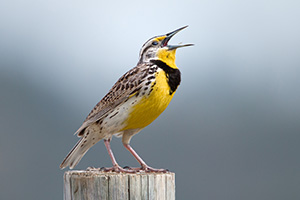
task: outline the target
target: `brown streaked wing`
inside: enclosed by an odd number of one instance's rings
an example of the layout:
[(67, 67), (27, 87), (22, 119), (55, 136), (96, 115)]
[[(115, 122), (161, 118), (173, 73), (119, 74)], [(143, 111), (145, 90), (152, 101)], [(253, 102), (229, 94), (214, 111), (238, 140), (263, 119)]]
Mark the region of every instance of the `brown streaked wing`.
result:
[(133, 93), (137, 92), (140, 88), (139, 89), (139, 85), (143, 82), (140, 80), (147, 76), (149, 69), (149, 64), (141, 64), (133, 68), (123, 75), (114, 85), (110, 90), (100, 101), (93, 109), (89, 114), (81, 126), (74, 134), (78, 134), (79, 137), (82, 136), (85, 129), (87, 127), (91, 124), (99, 120), (103, 117), (110, 111), (131, 97)]

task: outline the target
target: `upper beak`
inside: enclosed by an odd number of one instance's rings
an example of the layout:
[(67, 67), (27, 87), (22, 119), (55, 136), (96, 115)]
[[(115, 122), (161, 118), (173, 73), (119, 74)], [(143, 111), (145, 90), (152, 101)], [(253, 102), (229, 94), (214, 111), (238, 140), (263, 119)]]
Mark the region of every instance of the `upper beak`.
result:
[(178, 29), (176, 29), (176, 30), (166, 34), (166, 37), (162, 42), (161, 46), (163, 47), (167, 46), (165, 47), (168, 47), (169, 50), (177, 49), (177, 48), (189, 46), (193, 46), (195, 44), (186, 44), (180, 45), (182, 44), (176, 45), (168, 45), (169, 40), (177, 33), (182, 30), (188, 27), (189, 26), (185, 26), (183, 27), (182, 27)]

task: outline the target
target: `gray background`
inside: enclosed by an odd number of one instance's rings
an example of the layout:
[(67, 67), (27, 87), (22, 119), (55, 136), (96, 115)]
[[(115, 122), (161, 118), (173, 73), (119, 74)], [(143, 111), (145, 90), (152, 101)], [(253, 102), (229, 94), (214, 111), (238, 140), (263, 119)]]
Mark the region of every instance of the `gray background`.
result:
[[(182, 73), (182, 83), (169, 107), (157, 120), (134, 137), (131, 144), (144, 159), (153, 167), (167, 168), (176, 173), (177, 199), (264, 200), (300, 199), (300, 154), (300, 38), (300, 2), (295, 0), (279, 1), (233, 1), (210, 0), (202, 1), (69, 1), (9, 0), (0, 3), (0, 191), (0, 200), (19, 199), (41, 199), (45, 200), (62, 199), (63, 172), (57, 167), (78, 139), (73, 134), (96, 103), (101, 99), (120, 76), (136, 64), (139, 50), (143, 43), (152, 36), (163, 34), (188, 24), (188, 28), (172, 39), (171, 43), (195, 43), (194, 47), (177, 50), (177, 63)], [(90, 150), (76, 169), (84, 169), (90, 166), (111, 166), (110, 162), (102, 141)], [(119, 139), (114, 138), (112, 144), (115, 155), (121, 165), (139, 166), (133, 157), (123, 148)]]

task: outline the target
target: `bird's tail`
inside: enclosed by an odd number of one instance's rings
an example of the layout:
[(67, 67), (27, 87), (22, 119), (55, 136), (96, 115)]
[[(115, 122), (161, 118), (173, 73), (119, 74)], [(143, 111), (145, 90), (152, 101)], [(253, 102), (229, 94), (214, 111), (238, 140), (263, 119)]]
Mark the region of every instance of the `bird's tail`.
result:
[(92, 140), (92, 137), (82, 137), (76, 144), (69, 153), (63, 161), (60, 166), (61, 169), (63, 169), (68, 166), (69, 166), (70, 169), (73, 169), (79, 162), (89, 149), (96, 143), (102, 139), (103, 138), (93, 138)]

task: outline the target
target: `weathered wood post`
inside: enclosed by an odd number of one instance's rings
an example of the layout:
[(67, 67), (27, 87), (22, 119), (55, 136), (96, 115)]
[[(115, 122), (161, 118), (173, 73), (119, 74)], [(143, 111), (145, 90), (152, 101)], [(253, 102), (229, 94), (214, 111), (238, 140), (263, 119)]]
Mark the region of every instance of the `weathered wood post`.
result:
[(168, 172), (166, 173), (147, 173), (143, 172), (133, 173), (125, 173), (105, 172), (96, 170), (86, 171), (78, 171), (74, 170), (65, 172), (64, 177), (64, 200), (175, 200), (175, 173)]

